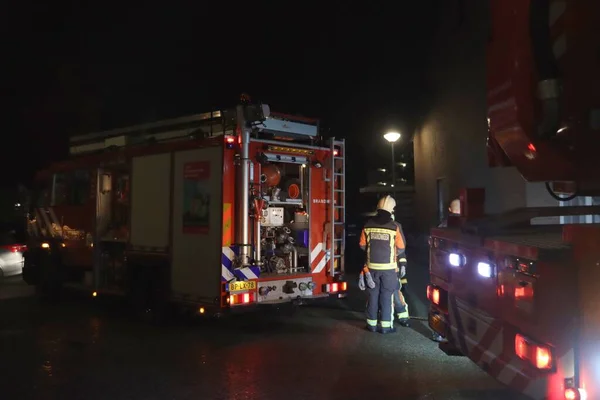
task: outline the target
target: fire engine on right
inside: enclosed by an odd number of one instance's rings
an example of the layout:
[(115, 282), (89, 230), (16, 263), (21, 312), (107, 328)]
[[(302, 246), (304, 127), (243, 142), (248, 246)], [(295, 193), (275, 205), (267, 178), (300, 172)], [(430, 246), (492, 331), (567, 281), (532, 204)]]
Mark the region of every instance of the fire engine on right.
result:
[[(432, 228), (430, 242), (430, 283), (426, 292), (430, 301), (429, 326), (447, 340), (439, 345), (445, 352), (465, 355), (496, 379), (533, 399), (566, 400), (600, 400), (600, 224), (533, 225), (531, 218), (551, 216), (600, 215), (598, 206), (525, 208), (494, 216), (484, 216), (484, 189), (468, 188), (460, 192), (461, 216), (449, 217), (447, 228)], [(600, 0), (555, 1), (543, 0), (490, 0), (491, 28), (487, 52), (488, 150), (491, 167), (515, 166), (527, 182), (546, 182), (546, 188), (556, 200), (565, 201), (581, 196), (600, 196)]]

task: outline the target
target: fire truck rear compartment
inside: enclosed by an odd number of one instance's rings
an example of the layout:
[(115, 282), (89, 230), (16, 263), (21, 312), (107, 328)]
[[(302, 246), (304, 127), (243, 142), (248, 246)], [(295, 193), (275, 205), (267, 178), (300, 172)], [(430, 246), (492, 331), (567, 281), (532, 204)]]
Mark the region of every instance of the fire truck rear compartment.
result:
[[(260, 234), (260, 252), (254, 254), (260, 256), (261, 278), (270, 278), (277, 276), (304, 274), (309, 272), (309, 247), (310, 227), (308, 215), (309, 181), (310, 168), (307, 168), (306, 164), (274, 162), (265, 164), (259, 167), (261, 190), (266, 194), (265, 199), (268, 205), (260, 210), (259, 224)], [(253, 242), (258, 243), (254, 236)], [(257, 231), (253, 229), (255, 237)]]
[[(449, 341), (495, 377), (514, 376), (513, 382), (524, 381), (531, 382), (530, 391), (563, 393), (566, 381), (591, 382), (599, 373), (595, 363), (599, 358), (597, 332), (592, 334), (590, 328), (598, 319), (597, 265), (598, 251), (593, 242), (598, 233), (599, 225), (545, 225), (502, 230), (489, 235), (473, 236), (455, 229), (433, 230), (432, 236), (431, 284), (446, 289), (438, 291), (449, 296), (447, 314), (433, 304), (431, 309), (448, 321)], [(493, 273), (491, 277), (482, 277), (476, 265), (482, 262), (491, 264)], [(490, 290), (488, 283), (495, 287), (495, 291)], [(463, 260), (462, 266), (454, 260)], [(461, 257), (450, 257), (454, 253)], [(581, 271), (587, 271), (582, 277)]]

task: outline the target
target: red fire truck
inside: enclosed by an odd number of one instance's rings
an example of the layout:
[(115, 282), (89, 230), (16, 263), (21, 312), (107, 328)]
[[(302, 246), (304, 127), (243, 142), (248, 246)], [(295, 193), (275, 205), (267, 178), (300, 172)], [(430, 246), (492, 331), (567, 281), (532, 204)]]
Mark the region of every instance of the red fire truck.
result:
[[(567, 400), (600, 399), (600, 224), (534, 225), (531, 218), (551, 216), (597, 216), (600, 212), (597, 206), (569, 206), (520, 209), (494, 216), (484, 216), (485, 193), (483, 189), (463, 189), (460, 196), (461, 216), (448, 218), (448, 228), (432, 229), (430, 243), (430, 284), (427, 290), (430, 301), (429, 326), (448, 340), (440, 347), (449, 353), (465, 355), (501, 382), (534, 399)], [(545, 182), (549, 193), (560, 202), (580, 196), (597, 196), (600, 191), (600, 65), (599, 50), (600, 1), (491, 0), (492, 29), (487, 51), (488, 117), (488, 144), (491, 166), (515, 166), (527, 182)]]
[(25, 254), (24, 280), (38, 288), (41, 295), (51, 297), (68, 288), (87, 291), (90, 296), (125, 295), (138, 311), (154, 311), (152, 315), (161, 316), (167, 307), (174, 304), (202, 314), (216, 314), (263, 305), (294, 304), (333, 296), (343, 298), (347, 287), (344, 278), (345, 158), (344, 140), (322, 139), (317, 120), (271, 113), (268, 106), (251, 104), (246, 100), (235, 108), (74, 137), (70, 141), (70, 159), (53, 165), (37, 174), (34, 201), (27, 221), (31, 241)]

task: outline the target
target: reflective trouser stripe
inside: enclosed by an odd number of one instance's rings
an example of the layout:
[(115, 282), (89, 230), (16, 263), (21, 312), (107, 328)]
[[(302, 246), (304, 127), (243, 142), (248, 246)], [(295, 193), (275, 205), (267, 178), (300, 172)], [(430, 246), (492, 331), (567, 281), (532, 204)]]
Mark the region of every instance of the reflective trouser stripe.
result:
[(405, 306), (405, 311), (401, 313), (398, 314), (398, 319), (402, 320), (403, 319), (408, 319), (410, 318), (408, 304), (405, 302), (404, 308)]
[(368, 263), (367, 267), (371, 270), (395, 270), (398, 266), (394, 263)]
[(400, 309), (404, 308), (404, 312), (398, 313), (397, 318), (400, 319), (406, 319), (410, 318), (408, 309), (408, 305), (401, 290), (400, 289), (394, 292), (394, 306)]
[(367, 323), (369, 326), (376, 327), (377, 325), (377, 320), (375, 320), (367, 319)]

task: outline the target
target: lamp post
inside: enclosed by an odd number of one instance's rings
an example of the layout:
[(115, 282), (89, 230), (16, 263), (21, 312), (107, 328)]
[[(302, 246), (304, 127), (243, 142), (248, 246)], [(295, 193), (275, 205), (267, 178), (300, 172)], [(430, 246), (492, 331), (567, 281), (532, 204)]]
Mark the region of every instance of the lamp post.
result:
[(394, 148), (394, 146), (395, 142), (399, 140), (401, 136), (401, 133), (391, 131), (383, 135), (385, 140), (386, 140), (391, 144), (392, 158), (392, 181), (391, 185), (395, 188), (395, 182), (396, 184), (395, 169)]

